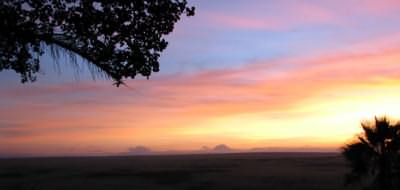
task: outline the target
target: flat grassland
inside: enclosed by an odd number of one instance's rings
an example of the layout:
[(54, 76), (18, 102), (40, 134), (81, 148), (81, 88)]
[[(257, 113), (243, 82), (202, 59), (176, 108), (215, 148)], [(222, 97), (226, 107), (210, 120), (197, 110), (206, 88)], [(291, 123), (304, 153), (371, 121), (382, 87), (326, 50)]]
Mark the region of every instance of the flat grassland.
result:
[(356, 186), (345, 187), (343, 182), (345, 173), (349, 170), (344, 159), (337, 153), (240, 153), (234, 154), (181, 155), (167, 156), (137, 156), (115, 157), (81, 157), (0, 159), (0, 190), (87, 190), (91, 189), (110, 190), (160, 189), (165, 190), (197, 190), (201, 189), (230, 190), (240, 189), (249, 190), (255, 189), (270, 190), (324, 190), (361, 189)]

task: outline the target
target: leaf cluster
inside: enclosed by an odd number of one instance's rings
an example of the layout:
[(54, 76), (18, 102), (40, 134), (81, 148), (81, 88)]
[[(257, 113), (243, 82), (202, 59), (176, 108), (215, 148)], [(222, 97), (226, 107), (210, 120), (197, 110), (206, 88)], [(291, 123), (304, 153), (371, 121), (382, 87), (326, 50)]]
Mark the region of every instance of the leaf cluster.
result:
[(174, 25), (184, 13), (188, 16), (194, 16), (194, 7), (189, 7), (186, 0), (55, 0), (1, 0), (0, 5), (0, 71), (10, 69), (20, 74), (22, 82), (35, 81), (35, 75), (40, 69), (40, 57), (43, 53), (43, 43), (49, 45), (55, 45), (80, 56), (104, 72), (115, 81), (118, 86), (126, 78), (134, 78), (139, 74), (146, 77), (150, 76), (152, 72), (159, 72), (159, 54), (167, 47), (168, 43), (163, 37), (173, 31)]

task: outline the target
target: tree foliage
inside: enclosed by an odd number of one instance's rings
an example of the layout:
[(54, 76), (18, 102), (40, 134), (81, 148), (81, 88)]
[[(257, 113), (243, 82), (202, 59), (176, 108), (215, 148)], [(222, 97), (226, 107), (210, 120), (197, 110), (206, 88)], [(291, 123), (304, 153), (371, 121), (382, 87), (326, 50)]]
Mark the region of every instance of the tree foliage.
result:
[(159, 71), (159, 64), (158, 59), (162, 51), (166, 48), (168, 43), (163, 37), (173, 31), (174, 25), (184, 13), (188, 16), (194, 15), (194, 7), (188, 7), (186, 0), (1, 0), (0, 5), (0, 71), (10, 69), (20, 74), (22, 82), (36, 81), (35, 75), (40, 69), (39, 57), (44, 53), (43, 44), (50, 45), (55, 45), (80, 56), (96, 66), (110, 77), (115, 80), (117, 85), (121, 84), (124, 78), (133, 78), (138, 74), (147, 77), (153, 72)]
[(399, 154), (400, 148), (400, 123), (393, 124), (385, 117), (381, 118), (375, 118), (374, 122), (367, 122), (360, 124), (362, 125), (363, 133), (359, 134), (356, 141), (343, 147), (342, 152), (345, 157), (349, 162), (352, 170), (347, 176), (346, 183), (348, 184), (361, 181), (363, 179), (372, 179), (372, 184), (367, 189), (374, 189), (391, 190), (400, 188), (399, 174), (400, 170)]

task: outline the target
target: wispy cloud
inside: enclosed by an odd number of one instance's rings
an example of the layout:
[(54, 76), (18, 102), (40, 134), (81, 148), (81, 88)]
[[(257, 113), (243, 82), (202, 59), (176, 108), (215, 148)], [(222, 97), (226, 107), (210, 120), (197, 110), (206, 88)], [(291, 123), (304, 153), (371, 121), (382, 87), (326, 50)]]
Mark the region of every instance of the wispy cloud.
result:
[(220, 28), (235, 28), (247, 30), (265, 30), (278, 31), (294, 29), (294, 28), (306, 25), (319, 24), (334, 24), (336, 19), (334, 15), (327, 9), (319, 5), (305, 2), (297, 3), (278, 3), (274, 4), (264, 1), (255, 3), (254, 1), (252, 2), (247, 2), (243, 8), (248, 11), (245, 15), (241, 13), (245, 12), (241, 9), (226, 7), (225, 11), (199, 11), (203, 20), (198, 20), (205, 25)]

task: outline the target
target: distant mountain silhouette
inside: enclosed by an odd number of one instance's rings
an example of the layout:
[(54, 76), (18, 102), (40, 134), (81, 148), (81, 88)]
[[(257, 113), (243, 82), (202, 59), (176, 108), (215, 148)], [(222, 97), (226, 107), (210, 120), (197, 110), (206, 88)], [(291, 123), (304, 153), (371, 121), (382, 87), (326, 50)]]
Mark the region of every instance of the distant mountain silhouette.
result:
[(189, 150), (176, 150), (172, 149), (168, 150), (162, 150), (156, 151), (149, 148), (145, 146), (140, 145), (133, 147), (128, 148), (126, 152), (119, 153), (119, 155), (133, 155), (131, 156), (140, 155), (172, 155), (195, 154), (208, 154), (231, 153), (244, 153), (249, 152), (247, 153), (256, 152), (337, 152), (337, 150), (332, 148), (331, 149), (327, 148), (307, 147), (288, 148), (286, 147), (260, 147), (248, 148), (240, 149), (232, 148), (225, 144), (218, 144), (217, 146), (211, 147), (205, 145), (196, 150), (196, 149), (192, 150), (188, 149)]
[(152, 154), (153, 152), (152, 150), (144, 146), (138, 146), (134, 147), (128, 148), (128, 150), (127, 154), (132, 155), (141, 155)]
[(214, 152), (230, 152), (234, 150), (232, 149), (226, 145), (224, 144), (218, 144), (220, 145), (216, 145), (213, 149)]

